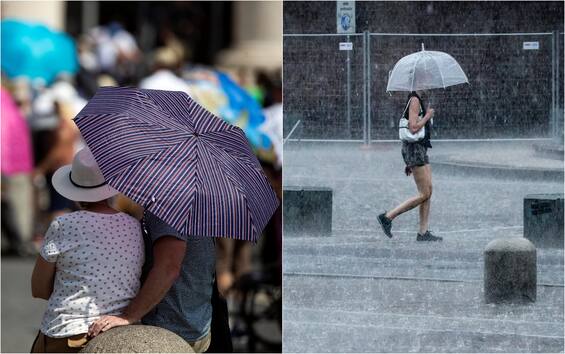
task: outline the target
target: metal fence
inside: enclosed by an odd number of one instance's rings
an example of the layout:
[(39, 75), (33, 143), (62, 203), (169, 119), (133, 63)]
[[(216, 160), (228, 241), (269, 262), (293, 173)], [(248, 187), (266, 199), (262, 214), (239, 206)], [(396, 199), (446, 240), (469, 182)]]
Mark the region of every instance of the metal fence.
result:
[[(418, 34), (372, 33), (365, 32), (353, 35), (323, 34), (285, 34), (283, 39), (284, 51), (284, 96), (285, 136), (290, 139), (355, 141), (396, 140), (398, 120), (405, 102), (406, 93), (387, 94), (385, 90), (389, 71), (400, 58), (421, 48), (422, 42), (428, 50), (447, 51), (460, 63), (470, 80), (470, 85), (461, 85), (442, 90), (431, 90), (430, 105), (437, 109), (434, 124), (434, 139), (483, 139), (550, 138), (563, 135), (563, 73), (560, 69), (563, 47), (559, 32), (538, 33), (458, 34)], [(537, 42), (537, 50), (524, 50), (523, 42)], [(341, 42), (352, 42), (353, 50), (338, 50)], [(292, 137), (287, 136), (293, 127)]]

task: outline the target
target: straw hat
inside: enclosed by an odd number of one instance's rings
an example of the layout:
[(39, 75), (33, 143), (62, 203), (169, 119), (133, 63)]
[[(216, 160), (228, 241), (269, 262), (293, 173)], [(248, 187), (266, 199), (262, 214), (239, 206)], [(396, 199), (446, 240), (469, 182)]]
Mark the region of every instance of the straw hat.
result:
[(119, 193), (119, 192), (107, 184), (89, 148), (85, 147), (76, 154), (71, 165), (66, 165), (58, 169), (54, 174), (52, 178), (52, 182), (53, 186), (57, 192), (66, 198), (74, 201), (85, 202), (95, 202), (107, 199)]

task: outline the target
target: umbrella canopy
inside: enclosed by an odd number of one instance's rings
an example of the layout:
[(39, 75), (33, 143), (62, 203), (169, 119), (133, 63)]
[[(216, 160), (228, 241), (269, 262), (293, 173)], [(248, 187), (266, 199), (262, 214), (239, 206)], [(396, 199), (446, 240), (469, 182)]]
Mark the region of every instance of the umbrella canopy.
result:
[(8, 77), (12, 78), (21, 77), (26, 77), (32, 80), (40, 79), (49, 84), (54, 81), (59, 73), (75, 73), (78, 69), (78, 62), (75, 45), (72, 38), (63, 33), (53, 31), (42, 25), (29, 23), (17, 20), (1, 20), (1, 39), (2, 43), (1, 54), (1, 67)]
[(197, 69), (188, 73), (188, 82), (190, 94), (193, 98), (208, 110), (229, 123), (240, 127), (245, 133), (251, 145), (261, 158), (272, 155), (272, 140), (259, 128), (265, 121), (265, 117), (259, 104), (250, 94), (232, 80), (225, 73), (202, 69)]
[(469, 83), (467, 77), (460, 66), (454, 58), (447, 53), (436, 51), (426, 51), (422, 44), (422, 51), (411, 54), (400, 59), (389, 74), (389, 78), (386, 91), (413, 91), (440, 88), (444, 88), (455, 85), (465, 83)]
[(256, 241), (278, 205), (278, 200), (248, 142), (242, 130), (225, 122), (207, 111), (183, 92), (111, 87), (102, 87), (77, 116), (75, 121), (109, 184), (185, 235), (234, 238), (244, 240)]

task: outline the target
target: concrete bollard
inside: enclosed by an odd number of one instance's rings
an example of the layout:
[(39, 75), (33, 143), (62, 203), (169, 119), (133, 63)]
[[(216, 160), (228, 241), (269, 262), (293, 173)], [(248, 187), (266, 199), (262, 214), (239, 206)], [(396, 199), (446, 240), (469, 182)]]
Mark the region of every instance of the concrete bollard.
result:
[(486, 247), (484, 253), (484, 294), (486, 303), (515, 302), (536, 302), (537, 271), (536, 258), (536, 248), (531, 242), (524, 238), (508, 238), (506, 239), (497, 239), (490, 242)]
[(193, 349), (183, 338), (168, 330), (158, 327), (142, 325), (127, 325), (113, 328), (97, 336), (88, 342), (86, 346), (79, 352), (84, 353), (148, 353), (152, 352), (157, 353), (194, 353)]

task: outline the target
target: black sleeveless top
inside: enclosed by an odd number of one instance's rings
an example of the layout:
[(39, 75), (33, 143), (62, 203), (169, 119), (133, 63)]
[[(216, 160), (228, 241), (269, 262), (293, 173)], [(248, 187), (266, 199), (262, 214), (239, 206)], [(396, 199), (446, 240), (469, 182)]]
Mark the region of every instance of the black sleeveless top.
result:
[[(425, 135), (423, 139), (419, 141), (415, 142), (416, 143), (421, 144), (428, 148), (432, 148), (431, 142), (430, 137), (431, 139), (431, 131), (432, 127), (431, 120), (428, 120), (425, 125)], [(408, 97), (406, 104), (408, 104), (408, 102), (412, 97), (416, 97), (419, 101), (420, 105), (420, 115), (425, 115), (427, 111), (424, 103), (420, 96), (415, 92), (411, 92)], [(404, 118), (409, 119), (409, 109), (405, 109)]]

